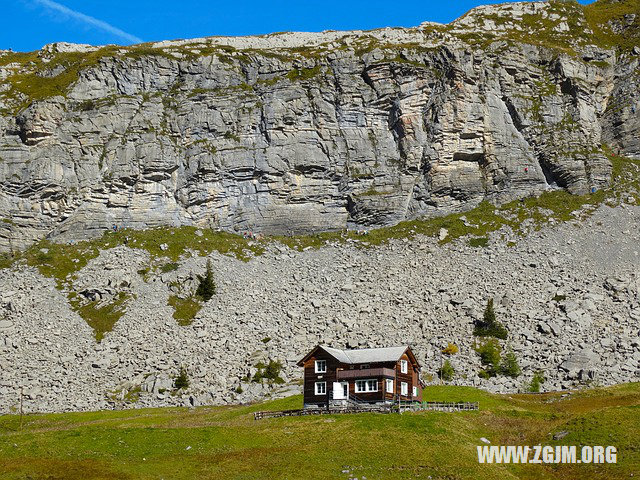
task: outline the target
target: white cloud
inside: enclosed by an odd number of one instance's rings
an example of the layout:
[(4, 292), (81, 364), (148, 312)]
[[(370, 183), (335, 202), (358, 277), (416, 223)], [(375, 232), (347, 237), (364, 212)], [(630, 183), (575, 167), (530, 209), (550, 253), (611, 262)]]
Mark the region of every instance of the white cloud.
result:
[(132, 43), (141, 43), (144, 41), (138, 37), (128, 33), (108, 23), (103, 21), (71, 9), (65, 6), (51, 0), (34, 0), (34, 2), (50, 9), (61, 13), (75, 19), (87, 24), (93, 26), (110, 33)]

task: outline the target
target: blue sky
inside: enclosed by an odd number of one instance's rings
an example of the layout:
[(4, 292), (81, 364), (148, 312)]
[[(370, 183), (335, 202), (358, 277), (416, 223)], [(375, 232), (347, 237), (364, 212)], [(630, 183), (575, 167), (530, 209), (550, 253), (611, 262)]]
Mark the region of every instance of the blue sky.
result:
[(99, 45), (113, 43), (125, 45), (145, 41), (220, 35), (243, 35), (269, 33), (280, 31), (319, 31), (327, 29), (368, 29), (389, 26), (414, 26), (424, 21), (449, 22), (475, 6), (492, 2), (467, 0), (419, 1), (406, 0), (402, 2), (385, 0), (351, 1), (326, 0), (268, 1), (128, 0), (3, 0), (2, 5), (3, 14), (0, 20), (0, 48), (27, 51), (38, 49), (47, 43), (62, 41)]

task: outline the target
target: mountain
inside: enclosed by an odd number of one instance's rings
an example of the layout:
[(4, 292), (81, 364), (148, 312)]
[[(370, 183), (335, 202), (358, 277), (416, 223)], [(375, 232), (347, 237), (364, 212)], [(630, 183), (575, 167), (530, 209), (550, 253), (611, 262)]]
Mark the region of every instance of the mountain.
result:
[(606, 152), (640, 158), (639, 81), (639, 1), (599, 1), (586, 7), (574, 2), (525, 2), (478, 7), (448, 25), (426, 23), (414, 28), (388, 28), (370, 31), (271, 34), (251, 37), (215, 37), (144, 44), (129, 47), (52, 44), (32, 53), (0, 51), (0, 218), (0, 251), (20, 250), (45, 236), (68, 242), (96, 236), (113, 226), (128, 228), (187, 225), (272, 234), (300, 233), (391, 225), (406, 219), (469, 210), (484, 200), (498, 204), (557, 188), (583, 195), (608, 186), (612, 168)]
[[(0, 400), (1, 414), (23, 406), (27, 412), (242, 403), (268, 396), (284, 396), (300, 390), (298, 359), (318, 343), (343, 348), (410, 345), (423, 367), (423, 380), (435, 385), (449, 342), (459, 349), (448, 359), (455, 372), (454, 383), (499, 392), (525, 391), (536, 375), (544, 375), (543, 391), (636, 381), (640, 376), (640, 149), (638, 115), (638, 2), (599, 2), (584, 7), (574, 3), (518, 3), (477, 8), (451, 24), (357, 32), (285, 33), (256, 37), (195, 39), (125, 47), (54, 44), (32, 53), (3, 52), (0, 58)], [(490, 371), (477, 351), (493, 344), (475, 334), (489, 300), (508, 337), (497, 344), (523, 371), (517, 378)], [(215, 293), (207, 302), (198, 294), (202, 278), (211, 269)], [(253, 233), (294, 233), (334, 230), (323, 234), (261, 237)], [(175, 391), (175, 378), (186, 371), (189, 389)], [(251, 230), (252, 235), (230, 235), (233, 230)]]

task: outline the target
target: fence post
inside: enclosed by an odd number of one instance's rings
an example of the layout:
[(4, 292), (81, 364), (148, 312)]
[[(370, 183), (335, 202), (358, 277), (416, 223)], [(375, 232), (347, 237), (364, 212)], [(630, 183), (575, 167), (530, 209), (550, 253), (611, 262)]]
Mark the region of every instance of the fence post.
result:
[(23, 388), (25, 387), (21, 387), (20, 390), (20, 405), (19, 409), (20, 415), (20, 430), (22, 430), (23, 426)]

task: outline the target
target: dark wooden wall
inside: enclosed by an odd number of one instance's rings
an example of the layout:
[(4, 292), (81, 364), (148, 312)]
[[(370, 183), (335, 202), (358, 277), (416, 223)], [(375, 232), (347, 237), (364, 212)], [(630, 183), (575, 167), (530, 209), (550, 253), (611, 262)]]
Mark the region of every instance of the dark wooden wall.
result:
[[(414, 360), (412, 355), (405, 353), (398, 361), (395, 366), (397, 379), (395, 387), (395, 392), (398, 398), (402, 400), (415, 400), (422, 401), (422, 389), (419, 380), (419, 372), (417, 363)], [(401, 382), (406, 382), (408, 386), (407, 396), (401, 395)], [(406, 360), (408, 363), (406, 374), (401, 373), (401, 360)], [(418, 390), (418, 396), (413, 398), (413, 387), (416, 386)]]
[[(308, 359), (304, 364), (304, 380), (303, 395), (305, 404), (322, 403), (326, 404), (328, 400), (332, 398), (333, 394), (333, 384), (336, 380), (336, 369), (342, 365), (334, 358), (319, 348), (313, 356)], [(327, 364), (327, 372), (323, 374), (321, 373), (315, 373), (315, 360), (326, 360)], [(315, 395), (315, 382), (322, 381), (326, 382), (326, 395)]]

